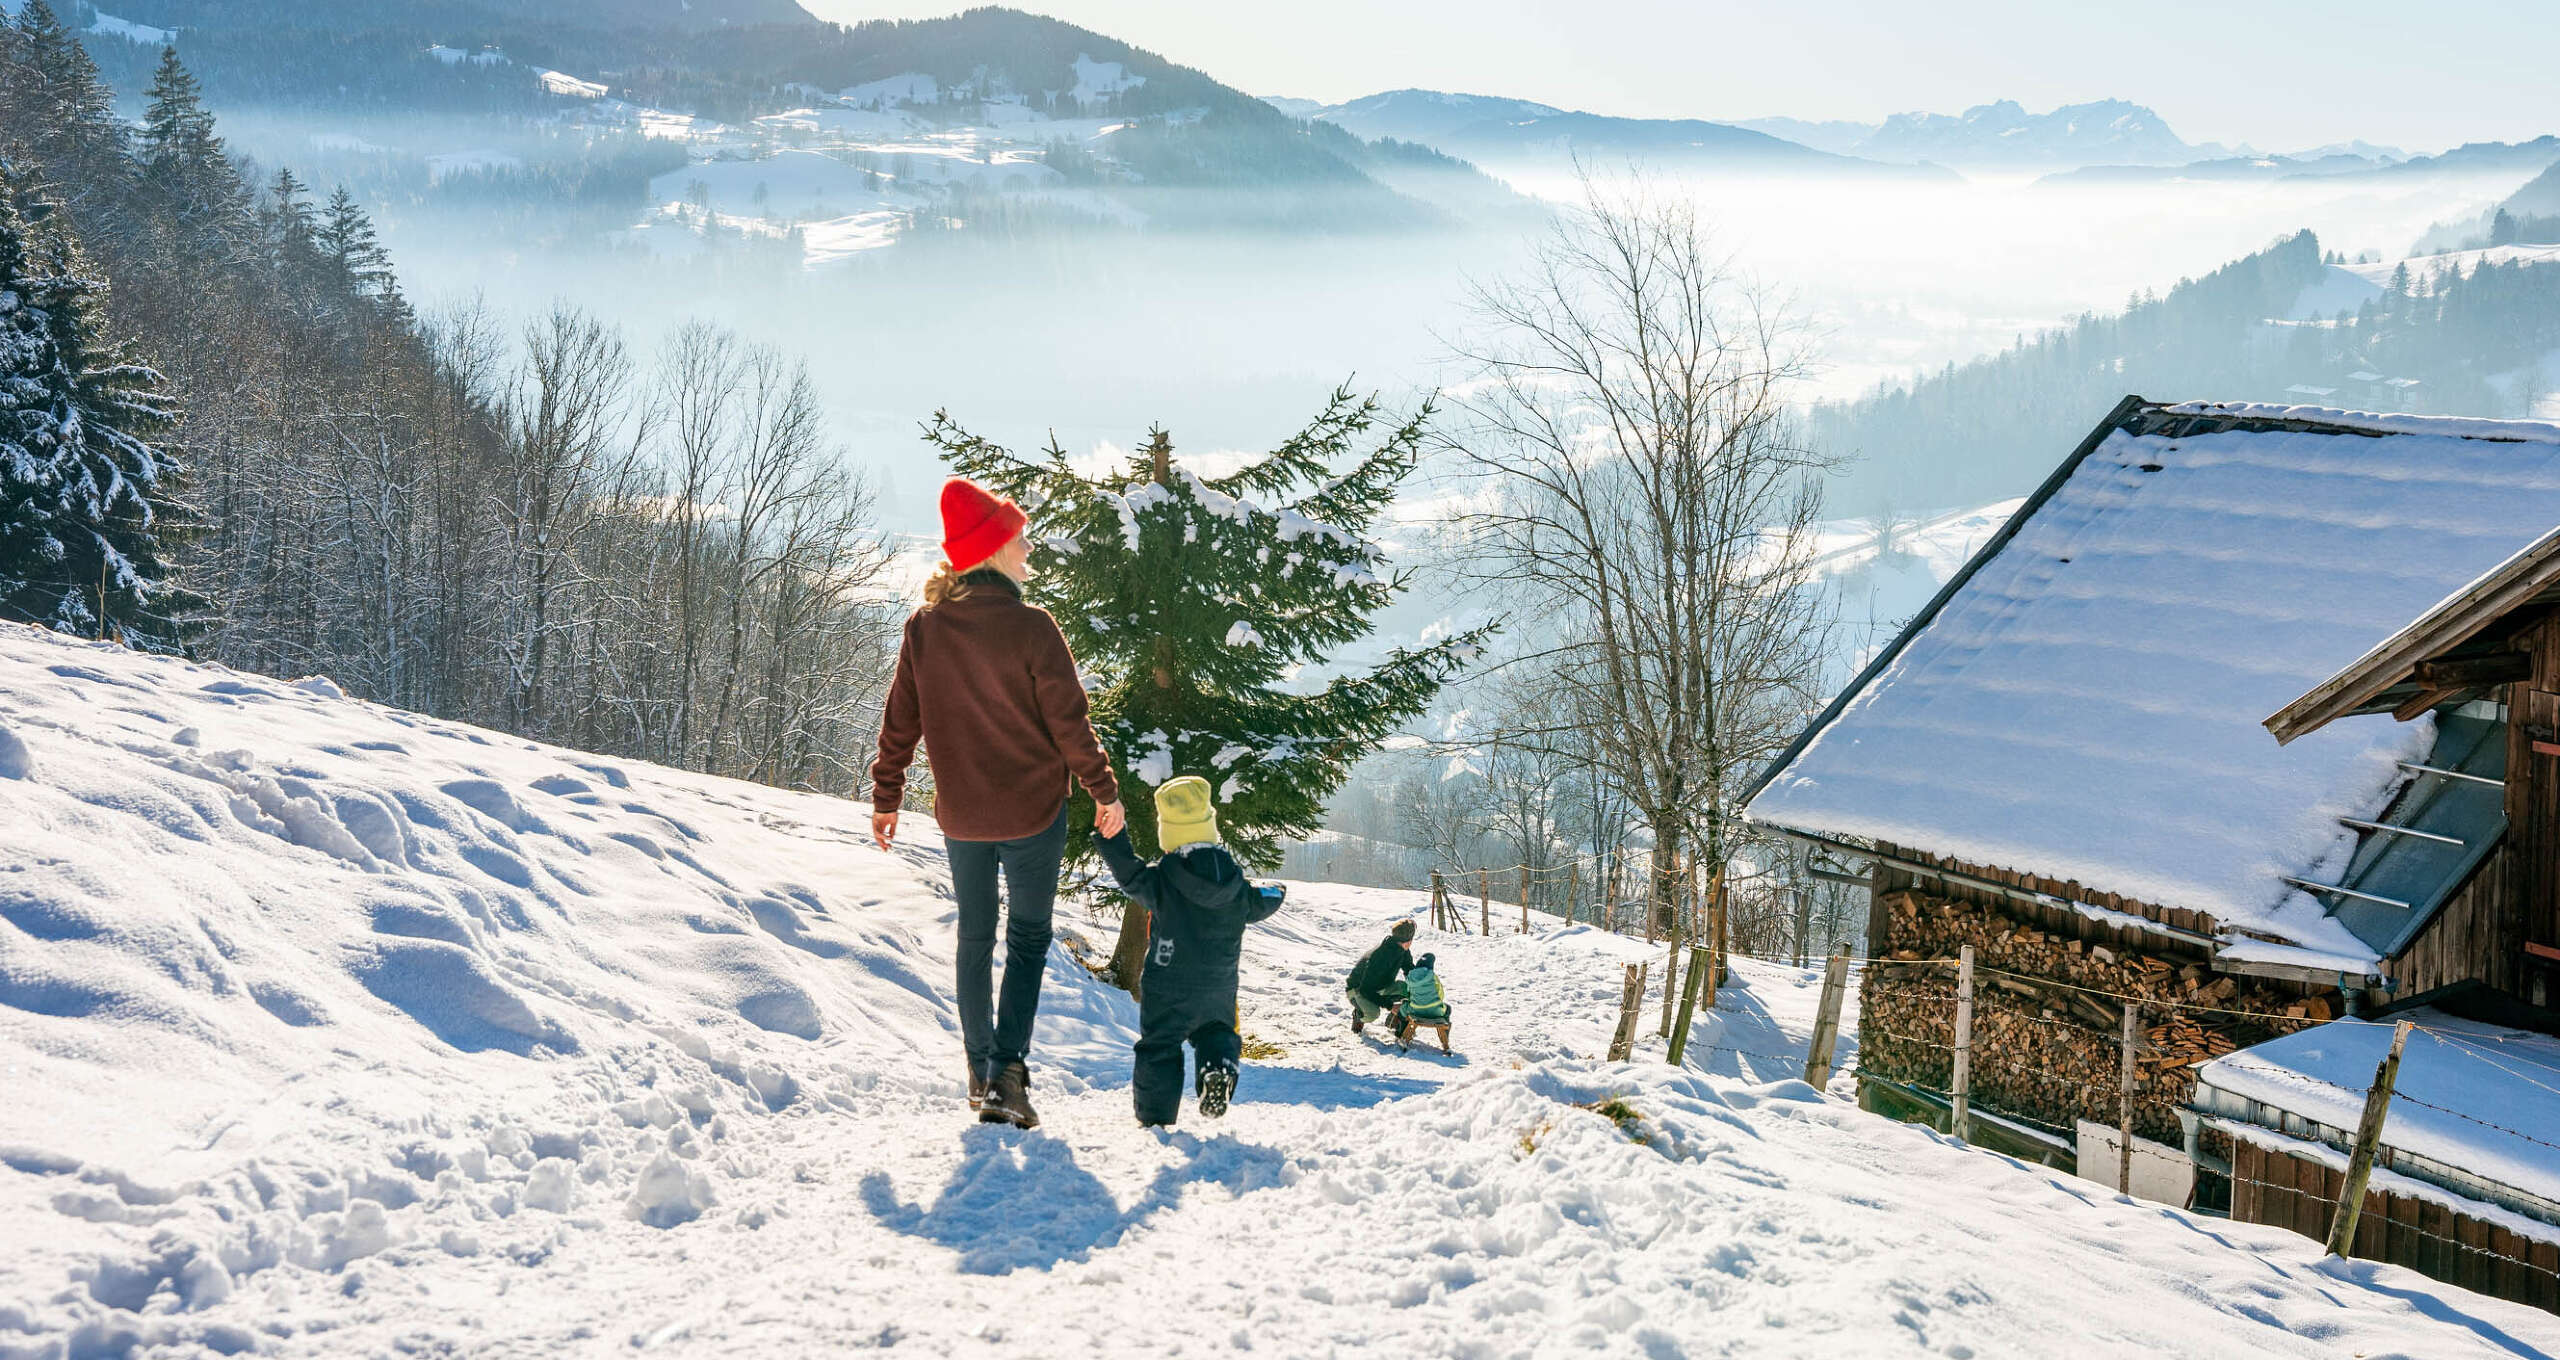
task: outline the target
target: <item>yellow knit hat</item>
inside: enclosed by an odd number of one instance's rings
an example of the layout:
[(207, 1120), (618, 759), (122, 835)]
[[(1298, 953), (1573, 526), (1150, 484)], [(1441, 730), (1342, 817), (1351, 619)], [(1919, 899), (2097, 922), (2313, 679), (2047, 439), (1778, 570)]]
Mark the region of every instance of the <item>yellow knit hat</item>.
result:
[(1195, 843), (1219, 840), (1219, 834), (1211, 797), (1211, 787), (1205, 779), (1195, 776), (1179, 776), (1158, 787), (1154, 794), (1158, 820), (1158, 844), (1167, 851)]

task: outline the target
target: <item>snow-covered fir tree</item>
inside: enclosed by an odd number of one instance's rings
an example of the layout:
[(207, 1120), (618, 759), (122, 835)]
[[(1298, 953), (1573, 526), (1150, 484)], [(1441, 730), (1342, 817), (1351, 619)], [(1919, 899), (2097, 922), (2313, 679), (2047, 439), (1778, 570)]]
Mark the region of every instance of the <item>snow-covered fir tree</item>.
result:
[[(1318, 830), (1326, 803), (1356, 763), (1427, 706), (1442, 685), (1479, 651), (1481, 631), (1391, 650), (1374, 666), (1341, 671), (1321, 685), (1293, 684), (1303, 668), (1323, 668), (1372, 630), (1371, 617), (1404, 589), (1369, 533), (1415, 465), (1431, 409), (1388, 427), (1378, 401), (1339, 390), (1312, 424), (1275, 450), (1221, 476), (1204, 476), (1173, 458), (1170, 437), (1160, 429), (1113, 476), (1084, 477), (1056, 445), (1029, 459), (965, 433), (939, 412), (926, 431), (956, 472), (1017, 500), (1033, 517), (1035, 575), (1026, 593), (1056, 616), (1088, 679), (1096, 726), (1126, 788), (1131, 831), (1142, 854), (1158, 850), (1149, 789), (1177, 774), (1199, 774), (1213, 783), (1223, 837), (1240, 856), (1265, 869), (1279, 864), (1281, 841)], [(1070, 851), (1080, 856), (1088, 845), (1090, 808), (1079, 804)]]
[(102, 341), (92, 309), (102, 285), (86, 275), (72, 241), (52, 225), (50, 205), (28, 193), (14, 166), (0, 159), (0, 617), (159, 650), (175, 650), (201, 601), (175, 584), (161, 558), (161, 537), (181, 520), (172, 501), (179, 465), (151, 441), (174, 423), (172, 405), (160, 392), (161, 376)]

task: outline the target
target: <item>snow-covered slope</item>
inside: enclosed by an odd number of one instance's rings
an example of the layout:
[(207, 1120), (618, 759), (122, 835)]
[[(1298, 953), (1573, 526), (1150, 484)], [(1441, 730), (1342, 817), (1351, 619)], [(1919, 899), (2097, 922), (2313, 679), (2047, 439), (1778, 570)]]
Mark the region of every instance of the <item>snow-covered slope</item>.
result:
[[(342, 699), (323, 681), (289, 684), (0, 627), (0, 1355), (815, 1355), (893, 1345), (910, 1354), (1855, 1355), (2516, 1355), (2560, 1346), (2560, 1322), (2379, 1266), (2322, 1264), (2306, 1238), (2191, 1219), (1870, 1117), (1789, 1080), (1818, 990), (1810, 973), (1747, 962), (1699, 1033), (1693, 1070), (1600, 1064), (1620, 967), (1645, 946), (1540, 919), (1533, 933), (1426, 937), (1452, 989), (1460, 1057), (1404, 1056), (1339, 1029), (1339, 977), (1388, 921), (1420, 912), (1417, 895), (1306, 885), (1249, 947), (1241, 1022), (1259, 1046), (1230, 1119), (1160, 1137), (1130, 1126), (1124, 1081), (1133, 1007), (1055, 952), (1036, 1047), (1044, 1129), (1027, 1135), (963, 1122), (949, 984), (952, 930), (934, 829), (917, 817), (894, 855), (862, 843), (863, 806), (600, 759)], [(1593, 1108), (1614, 1096), (1633, 1113), (1625, 1128)], [(1107, 939), (1070, 904), (1061, 926)]]

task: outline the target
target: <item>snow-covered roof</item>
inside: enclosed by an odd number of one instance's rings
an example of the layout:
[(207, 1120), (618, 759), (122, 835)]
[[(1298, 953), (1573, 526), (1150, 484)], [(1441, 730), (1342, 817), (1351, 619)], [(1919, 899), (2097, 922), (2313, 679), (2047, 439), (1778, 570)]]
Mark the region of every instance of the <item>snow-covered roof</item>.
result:
[(2472, 639), (2517, 608), (2547, 603), (2560, 583), (2560, 528), (2555, 528), (2456, 590), (2264, 722), (2271, 732), (2283, 741), (2365, 704), (2410, 677), (2418, 661)]
[(2199, 1070), (2200, 1103), (2212, 1105), (2211, 1090), (2225, 1092), (2336, 1130), (2352, 1132), (2359, 1124), (2364, 1099), (2400, 1018), (2417, 1023), (2404, 1049), (2381, 1139), (2384, 1146), (2560, 1205), (2560, 1139), (2541, 1141), (2560, 1128), (2560, 1038), (2476, 1022), (2422, 1007), (2386, 1021), (2341, 1021), (2312, 1027), (2211, 1061)]
[(2329, 883), (2354, 851), (2355, 835), (2337, 820), (2376, 813), (2431, 741), (2433, 724), (2351, 716), (2280, 748), (2259, 722), (2560, 521), (2560, 425), (2232, 404), (2161, 405), (2128, 398), (1769, 771), (1746, 809), (1752, 821), (1828, 836), (1886, 843), (2213, 916), (2220, 924), (2345, 959), (2373, 959), (2375, 951), (2284, 880), (2295, 875)]

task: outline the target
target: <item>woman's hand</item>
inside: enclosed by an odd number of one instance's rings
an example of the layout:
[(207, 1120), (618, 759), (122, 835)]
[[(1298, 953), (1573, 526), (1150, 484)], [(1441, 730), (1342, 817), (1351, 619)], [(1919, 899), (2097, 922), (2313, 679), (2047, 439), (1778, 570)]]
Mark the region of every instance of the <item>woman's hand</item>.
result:
[(871, 818), (872, 833), (876, 843), (884, 851), (890, 849), (895, 836), (899, 813), (893, 811), (885, 813), (874, 813)]
[(1101, 805), (1096, 809), (1095, 826), (1096, 834), (1101, 837), (1117, 836), (1125, 827), (1126, 818), (1125, 807), (1118, 801)]

